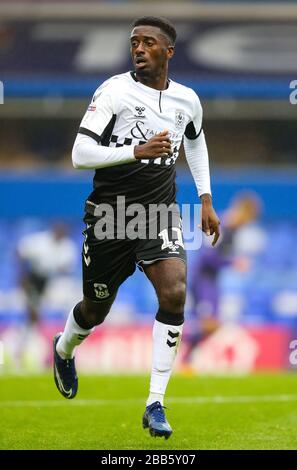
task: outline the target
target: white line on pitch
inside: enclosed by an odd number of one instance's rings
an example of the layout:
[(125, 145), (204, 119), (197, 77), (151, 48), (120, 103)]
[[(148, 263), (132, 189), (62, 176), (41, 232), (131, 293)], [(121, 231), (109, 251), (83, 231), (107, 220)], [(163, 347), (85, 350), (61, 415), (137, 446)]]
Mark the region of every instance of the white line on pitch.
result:
[[(297, 395), (252, 395), (250, 396), (216, 396), (204, 397), (200, 396), (194, 397), (170, 397), (166, 399), (166, 403), (177, 404), (218, 404), (242, 403), (273, 402), (290, 402), (297, 401)], [(35, 407), (47, 407), (80, 406), (100, 406), (121, 405), (137, 403), (145, 403), (145, 398), (141, 399), (138, 398), (134, 399), (121, 399), (117, 400), (93, 399), (55, 400), (34, 400), (0, 401), (0, 407), (12, 408), (16, 407), (20, 408)]]

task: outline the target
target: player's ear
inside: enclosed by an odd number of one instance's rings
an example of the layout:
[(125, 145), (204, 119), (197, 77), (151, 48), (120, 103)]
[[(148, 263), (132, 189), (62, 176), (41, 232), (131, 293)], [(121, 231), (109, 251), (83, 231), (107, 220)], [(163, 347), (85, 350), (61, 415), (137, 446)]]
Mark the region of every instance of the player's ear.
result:
[(167, 49), (167, 55), (168, 59), (171, 59), (174, 54), (174, 46), (168, 46)]

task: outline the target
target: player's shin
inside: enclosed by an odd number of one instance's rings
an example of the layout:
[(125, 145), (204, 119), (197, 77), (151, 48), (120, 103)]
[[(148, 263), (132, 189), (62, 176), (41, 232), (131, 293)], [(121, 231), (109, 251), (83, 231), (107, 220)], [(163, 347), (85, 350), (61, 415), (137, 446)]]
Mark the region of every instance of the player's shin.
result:
[(181, 338), (184, 319), (183, 313), (179, 314), (171, 314), (160, 309), (156, 317), (153, 328), (153, 343), (152, 368), (150, 386), (150, 393), (147, 402), (147, 406), (158, 400), (163, 405), (165, 391), (172, 371), (179, 343)]
[(71, 311), (69, 315), (63, 332), (58, 341), (56, 348), (58, 354), (64, 359), (69, 359), (73, 358), (74, 354), (75, 348), (80, 345), (89, 334), (93, 332), (94, 328), (88, 329), (82, 328), (78, 323), (80, 316), (80, 307), (81, 303), (78, 303)]

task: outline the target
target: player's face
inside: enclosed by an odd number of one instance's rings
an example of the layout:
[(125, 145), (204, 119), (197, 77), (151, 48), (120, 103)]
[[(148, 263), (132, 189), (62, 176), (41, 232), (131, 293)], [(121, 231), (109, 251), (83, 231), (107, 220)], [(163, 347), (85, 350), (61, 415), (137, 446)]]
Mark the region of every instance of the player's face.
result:
[(155, 74), (160, 74), (162, 70), (167, 71), (167, 66), (168, 60), (172, 57), (174, 50), (173, 46), (171, 46), (167, 37), (158, 27), (148, 26), (137, 26), (132, 31), (130, 39), (132, 60), (137, 74), (141, 76), (152, 76)]

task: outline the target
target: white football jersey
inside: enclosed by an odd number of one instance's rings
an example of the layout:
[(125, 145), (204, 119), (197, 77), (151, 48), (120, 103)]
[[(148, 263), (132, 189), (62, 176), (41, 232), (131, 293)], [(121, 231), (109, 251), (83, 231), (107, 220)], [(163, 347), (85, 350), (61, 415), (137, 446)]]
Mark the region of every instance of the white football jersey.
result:
[(118, 194), (125, 195), (130, 202), (156, 203), (170, 203), (175, 201), (175, 164), (184, 134), (189, 139), (196, 139), (201, 131), (202, 121), (202, 108), (198, 97), (193, 90), (169, 79), (167, 89), (160, 91), (145, 85), (138, 81), (132, 71), (109, 78), (97, 89), (79, 128), (79, 133), (87, 135), (96, 140), (98, 144), (110, 147), (132, 146), (144, 144), (155, 135), (166, 129), (172, 144), (173, 155), (150, 160), (145, 159), (124, 165), (118, 165), (107, 168), (97, 169), (94, 178), (94, 191), (88, 199), (94, 202), (105, 201), (111, 202), (112, 196)]
[[(91, 135), (104, 145), (108, 145), (112, 147), (124, 145), (137, 145), (145, 142), (158, 133), (165, 129), (169, 130), (169, 136), (175, 153), (172, 157), (153, 160), (153, 164), (161, 164), (170, 165), (174, 163), (177, 157), (184, 133), (190, 138), (196, 138), (201, 130), (202, 120), (202, 108), (198, 97), (194, 91), (189, 88), (170, 80), (166, 90), (160, 91), (142, 84), (141, 82), (137, 81), (133, 73), (128, 72), (111, 78), (103, 83), (96, 91), (89, 107), (81, 123), (79, 132), (83, 133), (87, 130), (96, 135)], [(150, 160), (144, 160), (147, 164)]]

